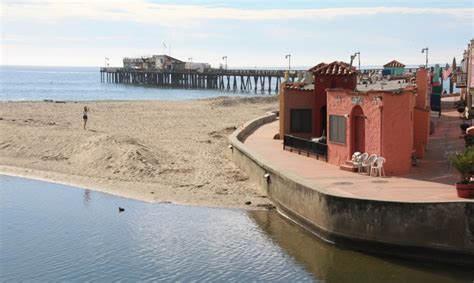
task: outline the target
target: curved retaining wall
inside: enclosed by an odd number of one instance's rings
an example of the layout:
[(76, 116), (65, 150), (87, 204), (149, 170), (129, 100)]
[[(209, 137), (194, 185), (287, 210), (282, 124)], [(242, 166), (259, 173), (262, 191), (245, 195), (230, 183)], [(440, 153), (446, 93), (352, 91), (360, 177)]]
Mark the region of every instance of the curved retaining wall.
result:
[[(274, 168), (242, 142), (257, 128), (276, 119), (277, 115), (271, 112), (268, 115), (252, 120), (236, 131), (228, 138), (232, 146), (231, 155), (232, 161), (264, 189), (277, 206), (279, 211), (312, 232), (324, 239), (337, 245), (367, 252), (419, 259), (446, 262), (474, 267), (474, 202), (439, 202), (415, 203), (395, 202), (348, 198), (324, 193), (313, 185), (311, 186), (297, 176)], [(268, 173), (269, 179), (263, 176)]]

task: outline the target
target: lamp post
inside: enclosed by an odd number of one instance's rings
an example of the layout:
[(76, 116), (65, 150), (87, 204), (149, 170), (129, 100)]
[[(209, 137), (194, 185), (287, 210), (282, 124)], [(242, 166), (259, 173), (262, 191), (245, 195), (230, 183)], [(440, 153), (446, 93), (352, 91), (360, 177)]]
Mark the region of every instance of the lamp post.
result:
[(350, 57), (351, 61), (350, 59), (350, 65), (352, 68), (353, 59), (354, 61), (355, 57), (358, 57), (358, 69), (360, 72), (360, 52), (357, 52), (352, 55)]
[(194, 57), (191, 57), (187, 59), (189, 60), (187, 61), (192, 62), (193, 58)]
[(222, 59), (223, 60), (225, 60), (225, 70), (227, 70), (227, 56), (223, 56)]
[(109, 58), (107, 57), (105, 57), (104, 65), (106, 68), (109, 64)]
[(285, 57), (285, 59), (288, 59), (288, 71), (292, 70), (291, 69), (291, 54), (287, 54)]
[(356, 52), (354, 55), (354, 56), (358, 56), (358, 69), (360, 73), (360, 52)]
[(424, 47), (421, 51), (422, 54), (425, 53), (426, 50), (426, 61), (425, 68), (427, 68), (428, 62), (428, 52), (429, 48), (427, 46), (425, 49)]

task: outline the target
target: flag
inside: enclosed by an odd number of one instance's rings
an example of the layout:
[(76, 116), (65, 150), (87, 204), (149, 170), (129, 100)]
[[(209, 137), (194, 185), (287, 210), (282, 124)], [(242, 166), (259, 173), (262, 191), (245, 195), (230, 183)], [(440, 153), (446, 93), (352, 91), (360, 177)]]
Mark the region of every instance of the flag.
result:
[(163, 41), (163, 47), (166, 48), (168, 47), (166, 45)]
[(442, 71), (442, 76), (443, 80), (447, 80), (448, 78), (451, 74), (453, 70), (450, 66), (449, 68)]

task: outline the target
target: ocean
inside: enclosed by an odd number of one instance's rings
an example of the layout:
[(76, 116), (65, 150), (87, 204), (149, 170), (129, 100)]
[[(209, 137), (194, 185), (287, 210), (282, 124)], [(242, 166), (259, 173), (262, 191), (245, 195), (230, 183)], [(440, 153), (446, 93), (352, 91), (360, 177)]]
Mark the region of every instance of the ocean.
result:
[(0, 66), (0, 87), (1, 85), (0, 98), (1, 101), (35, 101), (49, 99), (53, 100), (76, 101), (107, 100), (175, 100), (208, 98), (222, 96), (243, 96), (256, 95), (252, 92), (250, 93), (227, 91), (187, 89), (176, 89), (145, 86), (105, 83), (100, 83), (100, 68), (96, 67), (38, 67), (16, 66)]
[[(222, 96), (241, 96), (266, 95), (273, 95), (275, 94), (233, 91), (208, 90), (186, 89), (178, 89), (144, 86), (120, 84), (104, 83), (100, 82), (100, 67), (43, 67), (21, 66), (0, 66), (0, 101), (39, 101), (47, 99), (52, 100), (77, 101), (108, 100), (175, 100), (208, 98)], [(449, 84), (447, 80), (443, 84), (445, 90), (449, 91)]]

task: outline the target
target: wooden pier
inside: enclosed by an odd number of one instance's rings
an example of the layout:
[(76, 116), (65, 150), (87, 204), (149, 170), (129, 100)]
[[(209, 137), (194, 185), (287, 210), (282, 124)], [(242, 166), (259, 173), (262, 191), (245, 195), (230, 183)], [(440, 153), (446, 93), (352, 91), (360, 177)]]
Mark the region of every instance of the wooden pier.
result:
[[(100, 69), (102, 83), (113, 83), (157, 86), (162, 87), (193, 89), (212, 89), (224, 91), (258, 92), (265, 93), (278, 93), (278, 89), (286, 71), (282, 70), (242, 70), (208, 69), (203, 71), (195, 70), (144, 70), (106, 67)], [(297, 72), (290, 72), (289, 79), (293, 81), (297, 76)]]

